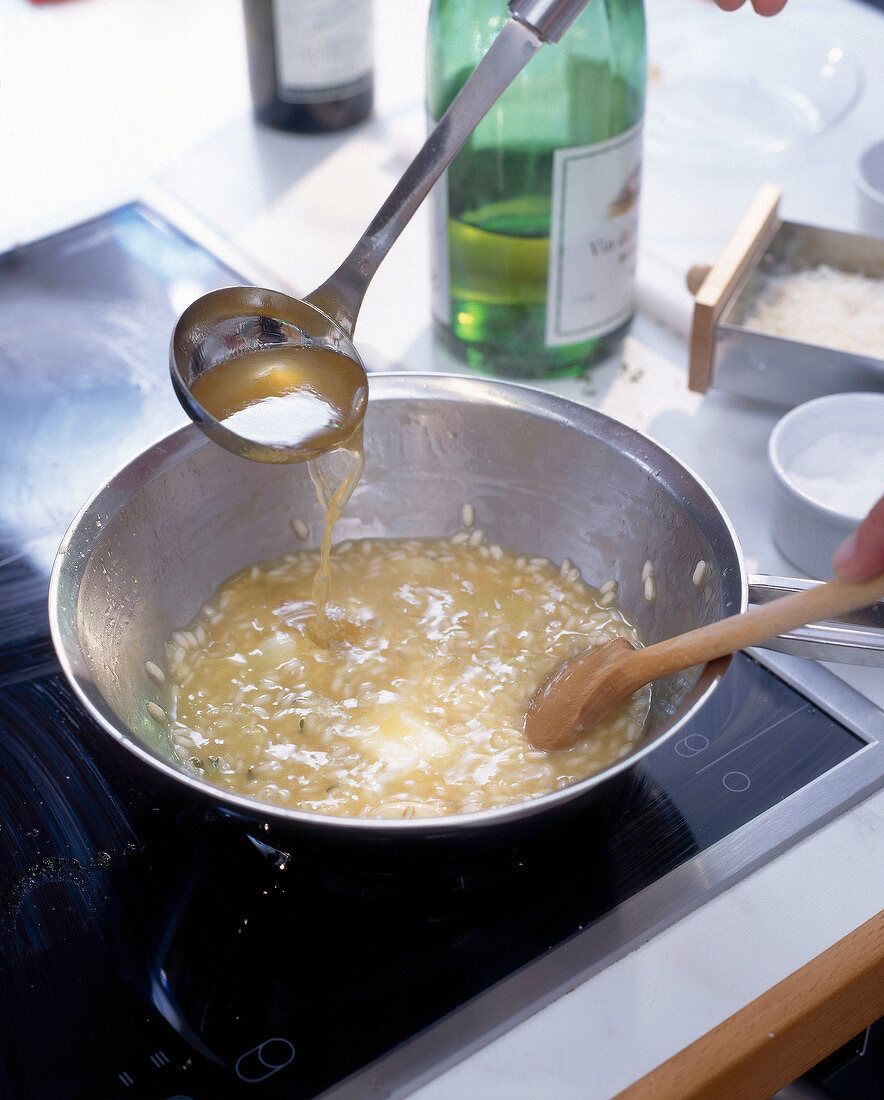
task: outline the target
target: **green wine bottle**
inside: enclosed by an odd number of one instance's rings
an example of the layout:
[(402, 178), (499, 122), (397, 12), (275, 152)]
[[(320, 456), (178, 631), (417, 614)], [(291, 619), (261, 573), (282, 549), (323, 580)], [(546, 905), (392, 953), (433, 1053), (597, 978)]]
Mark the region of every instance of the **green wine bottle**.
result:
[[(433, 312), (435, 333), (444, 345), (478, 371), (517, 378), (540, 378), (577, 373), (615, 352), (631, 321), (637, 238), (642, 122), (646, 76), (645, 24), (642, 0), (593, 0), (557, 43), (543, 46), (480, 124), (433, 191)], [(510, 15), (505, 0), (432, 0), (427, 45), (427, 103), (431, 124), (439, 119)]]

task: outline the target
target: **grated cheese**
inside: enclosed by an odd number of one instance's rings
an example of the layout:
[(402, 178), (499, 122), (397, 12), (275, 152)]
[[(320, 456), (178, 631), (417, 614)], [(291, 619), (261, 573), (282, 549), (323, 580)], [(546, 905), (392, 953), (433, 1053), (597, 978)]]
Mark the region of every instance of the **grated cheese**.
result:
[(846, 272), (823, 265), (769, 278), (764, 289), (743, 322), (744, 326), (755, 331), (840, 350), (884, 359), (884, 279)]

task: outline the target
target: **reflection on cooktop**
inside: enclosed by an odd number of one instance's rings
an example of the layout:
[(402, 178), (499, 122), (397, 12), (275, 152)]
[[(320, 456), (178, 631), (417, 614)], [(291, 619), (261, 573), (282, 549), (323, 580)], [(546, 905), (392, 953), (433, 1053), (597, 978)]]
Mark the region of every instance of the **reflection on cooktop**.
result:
[(129, 204), (84, 224), (0, 255), (0, 419), (0, 544), (14, 545), (48, 574), (58, 543), (76, 512), (96, 488), (135, 454), (186, 420), (168, 378), (168, 343), (175, 320), (186, 305), (204, 292), (244, 280), (153, 211), (140, 204)]

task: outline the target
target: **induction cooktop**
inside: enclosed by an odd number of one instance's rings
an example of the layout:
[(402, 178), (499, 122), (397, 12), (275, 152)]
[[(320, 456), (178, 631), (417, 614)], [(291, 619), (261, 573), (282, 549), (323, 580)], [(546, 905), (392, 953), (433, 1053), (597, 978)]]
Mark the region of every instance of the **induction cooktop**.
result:
[(244, 279), (153, 209), (133, 203), (0, 258), (0, 837), (0, 1095), (15, 1097), (352, 1097), (402, 1095), (723, 889), (882, 784), (882, 712), (816, 663), (753, 651), (737, 655), (715, 696), (678, 738), (658, 747), (598, 803), (485, 854), (465, 852), (462, 862), (404, 864), (393, 873), (334, 865), (226, 814), (145, 770), (84, 715), (58, 669), (49, 639), (46, 597), (53, 551), (82, 500), (129, 457), (183, 420), (167, 378), (167, 345), (174, 319), (193, 296)]

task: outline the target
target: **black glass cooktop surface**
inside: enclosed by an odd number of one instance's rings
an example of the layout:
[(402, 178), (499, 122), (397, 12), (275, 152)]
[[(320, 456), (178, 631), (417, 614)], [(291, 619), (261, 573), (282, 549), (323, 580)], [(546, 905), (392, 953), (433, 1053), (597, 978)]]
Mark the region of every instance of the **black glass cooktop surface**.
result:
[[(586, 934), (613, 910), (865, 749), (866, 741), (748, 655), (738, 655), (712, 701), (677, 740), (661, 746), (601, 801), (519, 838), (436, 865), (431, 857), (400, 862), (395, 872), (331, 863), (300, 849), (298, 839), (266, 835), (146, 771), (84, 716), (54, 661), (44, 599), (52, 552), (81, 500), (131, 454), (182, 419), (166, 379), (166, 346), (181, 298), (241, 279), (149, 210), (133, 205), (0, 260), (0, 291), (20, 317), (63, 332), (66, 318), (75, 328), (72, 350), (65, 356), (43, 330), (30, 354), (19, 327), (0, 349), (0, 1063), (0, 1095), (14, 1097), (312, 1097), (340, 1086), (361, 1097), (360, 1072), (447, 1022), (465, 1020), (457, 1042), (471, 1043), (482, 1031), (465, 1007)], [(95, 301), (97, 322), (132, 312), (144, 331), (116, 336), (93, 364), (83, 313)]]

